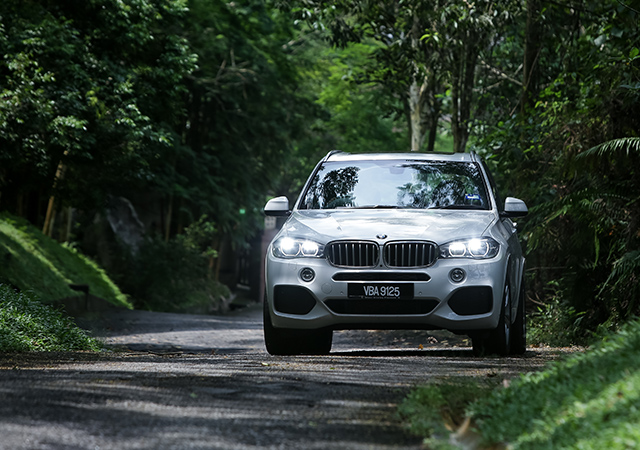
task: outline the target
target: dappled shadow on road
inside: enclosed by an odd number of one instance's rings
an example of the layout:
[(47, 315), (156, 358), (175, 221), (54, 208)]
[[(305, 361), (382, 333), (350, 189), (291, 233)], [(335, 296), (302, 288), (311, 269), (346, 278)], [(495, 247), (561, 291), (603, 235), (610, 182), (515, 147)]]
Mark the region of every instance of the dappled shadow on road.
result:
[(100, 313), (88, 313), (75, 319), (78, 324), (84, 328), (91, 330), (98, 334), (114, 334), (134, 332), (142, 334), (168, 331), (206, 331), (214, 329), (219, 330), (248, 329), (262, 329), (262, 317), (253, 307), (240, 312), (232, 312), (227, 315), (203, 315), (168, 313), (136, 310), (114, 309)]
[(200, 353), (207, 354), (224, 353), (229, 354), (236, 353), (259, 352), (264, 348), (262, 337), (262, 319), (260, 306), (253, 305), (242, 311), (235, 311), (223, 316), (163, 313), (144, 311), (114, 310), (98, 316), (87, 315), (76, 319), (79, 325), (103, 341), (110, 348), (121, 350), (146, 352), (162, 354), (171, 353)]
[[(142, 311), (115, 310), (99, 316), (87, 316), (78, 320), (94, 334), (104, 340), (108, 347), (115, 350), (149, 353), (155, 355), (175, 355), (184, 354), (207, 355), (237, 355), (266, 354), (262, 329), (262, 309), (258, 303), (247, 308), (222, 316), (158, 313)], [(375, 358), (392, 357), (473, 358), (469, 339), (443, 330), (343, 330), (334, 332), (332, 356), (341, 356)], [(532, 356), (531, 350), (525, 357)]]
[[(369, 357), (373, 358), (378, 357), (431, 357), (454, 358), (474, 358), (473, 350), (469, 348), (448, 347), (450, 348), (427, 348), (419, 350), (392, 349), (378, 350), (361, 350), (363, 349), (348, 351), (350, 350), (332, 352), (331, 355), (340, 356), (348, 356)], [(523, 355), (513, 356), (510, 358), (534, 358), (540, 355), (540, 352), (531, 349)], [(486, 357), (479, 357), (476, 359), (486, 359)]]
[(228, 354), (186, 354), (178, 352), (161, 355), (140, 352), (104, 353), (36, 353), (0, 355), (0, 430), (6, 449), (47, 448), (155, 449), (160, 448), (234, 449), (282, 448), (419, 449), (419, 440), (407, 435), (395, 415), (397, 405), (410, 389), (420, 384), (438, 382), (464, 377), (511, 379), (522, 373), (540, 369), (558, 353), (533, 350), (522, 357), (498, 358), (474, 358), (469, 348), (436, 348), (419, 350), (389, 349), (338, 351), (325, 356), (271, 356), (263, 352)]
[(448, 348), (444, 349), (440, 349), (406, 350), (402, 349), (374, 350), (364, 350), (342, 351), (333, 352), (330, 354), (337, 356), (350, 356), (369, 357), (373, 358), (378, 357), (435, 357), (439, 356), (451, 358), (466, 357), (473, 357), (472, 349), (462, 348)]
[(407, 435), (394, 415), (397, 402), (402, 399), (403, 393), (379, 382), (380, 369), (370, 368), (363, 372), (350, 357), (342, 365), (333, 358), (282, 358), (265, 362), (264, 358), (187, 357), (180, 358), (127, 355), (86, 361), (57, 360), (53, 362), (41, 361), (42, 367), (35, 366), (35, 358), (28, 367), (16, 360), (10, 370), (0, 370), (4, 401), (0, 406), (0, 432), (16, 442), (5, 442), (13, 448), (84, 448), (119, 449), (196, 448), (209, 449), (262, 448), (361, 448), (384, 449), (420, 448), (418, 439)]
[(532, 351), (521, 357), (499, 358), (475, 358), (465, 338), (444, 332), (420, 331), (375, 331), (353, 330), (335, 332), (333, 352), (324, 356), (271, 356), (265, 352), (263, 339), (260, 305), (225, 316), (202, 316), (125, 311), (90, 319), (85, 323), (114, 350), (105, 352), (0, 354), (0, 436), (6, 449), (71, 449), (75, 448), (128, 449), (186, 448), (205, 449), (321, 449), (332, 448), (365, 449), (420, 449), (420, 440), (408, 435), (395, 414), (398, 402), (416, 385), (463, 377), (509, 379), (540, 368), (558, 355), (540, 350)]

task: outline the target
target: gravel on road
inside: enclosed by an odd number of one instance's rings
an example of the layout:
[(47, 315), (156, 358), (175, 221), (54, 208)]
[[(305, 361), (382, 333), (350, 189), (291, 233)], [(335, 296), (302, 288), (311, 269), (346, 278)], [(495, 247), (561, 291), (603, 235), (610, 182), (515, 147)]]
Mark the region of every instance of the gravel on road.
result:
[(336, 332), (332, 354), (318, 357), (273, 357), (266, 353), (262, 339), (261, 309), (258, 304), (223, 316), (206, 316), (115, 310), (77, 319), (81, 325), (103, 339), (111, 351), (99, 353), (37, 353), (0, 355), (0, 449), (385, 449), (421, 449), (421, 439), (409, 434), (396, 413), (397, 406), (413, 386), (465, 376), (512, 378), (521, 373), (540, 369), (559, 352), (551, 349), (533, 349), (521, 358), (475, 358), (463, 338), (440, 332), (348, 331)]

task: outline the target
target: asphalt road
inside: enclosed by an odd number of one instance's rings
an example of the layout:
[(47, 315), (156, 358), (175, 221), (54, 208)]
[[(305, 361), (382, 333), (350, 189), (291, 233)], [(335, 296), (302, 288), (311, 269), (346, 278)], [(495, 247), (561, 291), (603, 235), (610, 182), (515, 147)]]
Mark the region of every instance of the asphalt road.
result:
[(335, 333), (333, 353), (322, 357), (274, 357), (267, 354), (263, 347), (260, 305), (255, 305), (223, 316), (204, 316), (125, 311), (114, 311), (83, 318), (79, 323), (104, 339), (113, 351), (98, 353), (0, 355), (0, 449), (374, 449), (421, 449), (421, 440), (407, 433), (396, 413), (397, 406), (413, 386), (461, 376), (512, 378), (523, 372), (537, 370), (559, 353), (551, 350), (531, 349), (524, 357), (476, 359), (464, 340), (446, 333), (345, 331)]

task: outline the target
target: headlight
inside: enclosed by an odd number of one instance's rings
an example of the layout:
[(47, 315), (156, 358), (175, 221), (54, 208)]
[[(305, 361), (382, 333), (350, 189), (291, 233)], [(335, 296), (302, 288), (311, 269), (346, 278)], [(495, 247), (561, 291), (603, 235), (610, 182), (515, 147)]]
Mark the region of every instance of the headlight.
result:
[(478, 238), (474, 239), (454, 241), (440, 246), (440, 258), (462, 258), (485, 259), (494, 258), (499, 252), (499, 243), (492, 238)]
[(310, 240), (298, 238), (286, 237), (281, 237), (274, 242), (273, 247), (273, 252), (274, 256), (281, 258), (317, 257), (319, 258), (324, 257), (324, 245), (318, 243)]

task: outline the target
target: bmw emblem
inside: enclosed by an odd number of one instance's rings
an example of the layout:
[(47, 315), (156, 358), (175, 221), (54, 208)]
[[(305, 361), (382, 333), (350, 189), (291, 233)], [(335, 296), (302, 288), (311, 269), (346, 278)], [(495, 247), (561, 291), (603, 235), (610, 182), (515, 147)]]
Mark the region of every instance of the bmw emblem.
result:
[(377, 238), (382, 240), (387, 238), (387, 235), (385, 234), (381, 234), (383, 233), (379, 234), (376, 236)]

